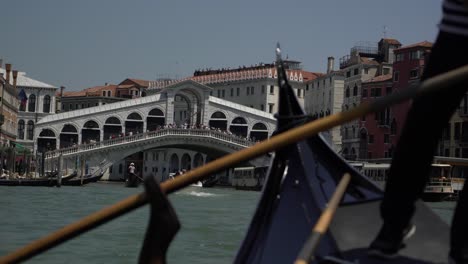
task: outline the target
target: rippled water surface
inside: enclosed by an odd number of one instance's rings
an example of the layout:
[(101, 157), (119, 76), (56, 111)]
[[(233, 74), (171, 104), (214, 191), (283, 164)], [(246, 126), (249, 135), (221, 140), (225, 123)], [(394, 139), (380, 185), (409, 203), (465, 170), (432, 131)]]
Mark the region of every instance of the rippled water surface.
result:
[[(170, 247), (168, 258), (171, 263), (231, 263), (248, 225), (260, 193), (227, 189), (190, 187), (170, 196), (171, 201), (183, 226)], [(81, 187), (64, 186), (60, 188), (34, 187), (10, 187), (0, 186), (0, 256), (5, 254), (100, 209), (119, 201), (129, 196), (143, 191), (143, 188), (125, 188), (121, 183), (96, 183)], [(145, 206), (89, 232), (31, 259), (26, 263), (136, 263), (149, 216), (149, 207)], [(452, 217), (454, 202), (431, 203), (430, 205), (448, 223)]]

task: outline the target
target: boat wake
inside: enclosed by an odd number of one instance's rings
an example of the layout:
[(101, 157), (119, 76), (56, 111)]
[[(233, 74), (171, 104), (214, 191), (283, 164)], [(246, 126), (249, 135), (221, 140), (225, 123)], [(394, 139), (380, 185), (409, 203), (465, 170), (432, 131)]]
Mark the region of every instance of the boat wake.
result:
[(216, 194), (204, 192), (192, 191), (188, 192), (182, 193), (181, 194), (193, 196), (200, 197), (212, 197), (221, 196), (220, 194)]

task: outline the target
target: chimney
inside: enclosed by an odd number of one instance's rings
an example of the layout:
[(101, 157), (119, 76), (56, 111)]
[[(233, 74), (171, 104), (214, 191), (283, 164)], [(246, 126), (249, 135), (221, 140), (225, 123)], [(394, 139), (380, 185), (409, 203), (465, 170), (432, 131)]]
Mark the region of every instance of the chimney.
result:
[(18, 72), (17, 70), (13, 70), (13, 86), (16, 90), (17, 82), (17, 78)]
[(62, 86), (60, 88), (60, 95), (61, 99), (63, 96), (63, 92), (65, 88), (66, 87)]
[(334, 71), (334, 57), (328, 57), (327, 70), (327, 74), (332, 73), (330, 72)]
[(5, 63), (6, 75), (6, 81), (9, 85), (10, 76), (11, 68), (11, 64), (7, 63), (6, 65)]
[(0, 68), (4, 67), (3, 66), (3, 59), (0, 59)]

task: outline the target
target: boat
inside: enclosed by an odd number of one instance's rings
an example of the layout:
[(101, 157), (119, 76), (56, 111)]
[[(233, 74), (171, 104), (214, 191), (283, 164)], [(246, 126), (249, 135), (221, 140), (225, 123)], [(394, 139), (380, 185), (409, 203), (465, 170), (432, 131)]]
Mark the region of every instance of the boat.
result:
[(47, 178), (37, 179), (31, 178), (33, 179), (21, 178), (17, 178), (13, 179), (0, 179), (0, 186), (44, 186), (49, 187), (56, 186), (57, 184), (57, 179), (55, 178)]
[(259, 167), (249, 166), (247, 167), (238, 167), (233, 169), (232, 185), (235, 189), (240, 190), (249, 190), (260, 191), (264, 183), (268, 167)]
[[(435, 164), (431, 164), (431, 172), (423, 193), (421, 199), (426, 202), (437, 202), (453, 200), (455, 196), (451, 174), (452, 166), (448, 164)], [(390, 164), (386, 163), (357, 162), (351, 162), (352, 166), (373, 181), (380, 187), (384, 189), (390, 167)]]
[(204, 180), (200, 182), (202, 182), (202, 187), (206, 188), (210, 188), (215, 186), (218, 182), (219, 180), (217, 176), (211, 176)]
[[(20, 178), (6, 179), (4, 178), (0, 179), (0, 186), (42, 186), (49, 187), (56, 186), (58, 185), (57, 178), (57, 174), (49, 174), (44, 177), (36, 178)], [(71, 179), (76, 176), (76, 172), (74, 172), (70, 174), (62, 177), (62, 185), (67, 181)]]
[(192, 187), (203, 187), (203, 185), (201, 181), (196, 182), (198, 183), (191, 184)]
[[(422, 202), (417, 202), (417, 210), (413, 219), (418, 231), (409, 239), (397, 258), (384, 261), (371, 257), (367, 253), (367, 248), (378, 232), (381, 225), (379, 210), (380, 201), (383, 197), (383, 190), (369, 178), (362, 174), (332, 150), (321, 136), (317, 135), (276, 152), (270, 166), (258, 205), (245, 237), (239, 250), (236, 255), (234, 263), (294, 263), (320, 215), (326, 209), (328, 202), (338, 183), (345, 173), (351, 174), (351, 181), (337, 210), (329, 229), (322, 237), (314, 255), (317, 262), (336, 263), (445, 263), (447, 259), (449, 227)], [(288, 84), (285, 73), (279, 69), (280, 97), (278, 117), (278, 133), (299, 125), (308, 120)]]
[(134, 174), (127, 173), (129, 174), (125, 180), (125, 187), (129, 187), (133, 188), (134, 187), (138, 187), (141, 181), (141, 179), (138, 175)]
[(422, 197), (423, 200), (429, 202), (437, 202), (449, 200), (453, 199), (454, 195), (454, 189), (452, 185), (451, 170), (452, 166), (448, 164), (432, 164), (431, 175), (430, 173), (429, 179), (425, 187)]
[(104, 174), (102, 171), (100, 174), (96, 175), (85, 175), (82, 180), (80, 177), (76, 177), (72, 179), (65, 181), (62, 182), (62, 185), (65, 186), (78, 186), (85, 185), (89, 183), (96, 182), (100, 180)]

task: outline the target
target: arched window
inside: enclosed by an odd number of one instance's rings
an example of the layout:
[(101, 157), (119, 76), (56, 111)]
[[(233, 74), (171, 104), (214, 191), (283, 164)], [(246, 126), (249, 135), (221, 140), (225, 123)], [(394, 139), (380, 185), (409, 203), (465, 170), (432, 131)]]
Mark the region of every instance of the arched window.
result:
[(22, 139), (22, 140), (24, 139), (25, 127), (25, 122), (24, 120), (20, 120), (18, 123), (18, 139)]
[(29, 97), (28, 102), (28, 111), (31, 112), (35, 112), (36, 110), (36, 96), (33, 94), (32, 93)]
[(164, 116), (164, 115), (163, 111), (157, 108), (153, 109), (149, 112), (150, 117), (151, 116)]
[(31, 119), (29, 122), (28, 120), (27, 127), (27, 139), (29, 140), (33, 140), (34, 130), (34, 123)]
[(142, 117), (137, 113), (130, 113), (132, 114), (128, 115), (127, 119), (130, 120), (142, 120)]
[(77, 130), (73, 125), (69, 124), (65, 124), (67, 125), (63, 125), (65, 126), (63, 127), (61, 132), (63, 133), (63, 132), (67, 133), (65, 132), (73, 133), (77, 133)]
[(109, 117), (105, 122), (105, 124), (115, 124), (119, 125), (121, 124), (120, 120), (116, 117)]
[(49, 95), (45, 95), (47, 96), (44, 96), (43, 107), (43, 112), (46, 113), (50, 113), (50, 107), (51, 99)]
[(346, 89), (346, 98), (350, 97), (350, 92), (349, 85)]
[(358, 94), (358, 88), (356, 84), (355, 85), (353, 89), (353, 96), (357, 96)]
[(267, 130), (267, 128), (265, 124), (261, 123), (256, 123), (252, 128), (252, 130)]
[(99, 128), (99, 125), (97, 124), (98, 123), (92, 120), (89, 120), (91, 121), (87, 121), (84, 125), (83, 128), (88, 129), (94, 129)]
[(216, 112), (212, 114), (211, 118), (214, 119), (226, 119), (226, 117), (224, 113), (220, 112)]
[(52, 130), (48, 129), (43, 129), (45, 130), (42, 130), (39, 136), (40, 137), (54, 137), (55, 139), (55, 134)]

